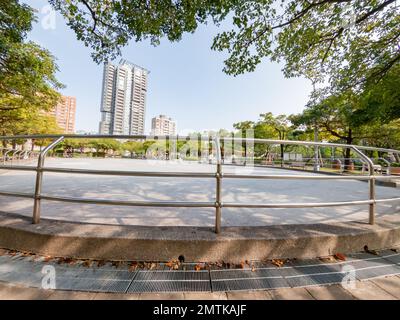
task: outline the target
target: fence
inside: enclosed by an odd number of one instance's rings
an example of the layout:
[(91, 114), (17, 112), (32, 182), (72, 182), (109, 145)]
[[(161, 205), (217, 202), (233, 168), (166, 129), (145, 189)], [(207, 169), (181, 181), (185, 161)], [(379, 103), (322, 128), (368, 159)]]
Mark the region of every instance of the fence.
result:
[[(29, 136), (1, 136), (0, 140), (31, 139), (53, 139), (53, 141), (38, 154), (37, 166), (6, 165), (7, 157), (12, 154), (11, 160), (15, 155), (22, 154), (21, 150), (3, 151), (3, 164), (0, 169), (23, 171), (36, 171), (35, 189), (33, 194), (1, 191), (0, 196), (8, 196), (34, 199), (33, 214), (33, 223), (37, 225), (40, 221), (41, 209), (41, 200), (76, 203), (141, 207), (160, 207), (215, 208), (215, 233), (221, 233), (222, 208), (304, 208), (369, 205), (369, 224), (375, 224), (376, 203), (399, 201), (400, 197), (384, 199), (375, 199), (375, 181), (398, 178), (390, 175), (380, 176), (375, 174), (374, 162), (360, 150), (369, 150), (389, 153), (400, 154), (399, 150), (350, 145), (316, 142), (236, 138), (224, 138), (224, 142), (230, 139), (232, 143), (242, 142), (260, 143), (274, 145), (294, 145), (318, 148), (323, 147), (332, 147), (350, 149), (368, 166), (368, 175), (272, 175), (238, 174), (223, 173), (221, 150), (221, 137), (199, 139), (212, 142), (215, 148), (216, 168), (215, 173), (199, 172), (142, 172), (107, 170), (97, 170), (45, 167), (45, 159), (48, 153), (67, 138), (80, 139), (100, 138), (154, 140), (190, 140), (192, 137), (168, 136), (122, 135), (115, 136), (89, 135), (33, 135)], [(43, 175), (45, 172), (79, 174), (126, 176), (157, 177), (204, 178), (215, 178), (215, 202), (191, 202), (175, 201), (171, 202), (161, 201), (125, 201), (54, 196), (42, 194)], [(276, 203), (264, 203), (260, 204), (248, 203), (231, 203), (222, 201), (222, 184), (224, 179), (260, 179), (299, 180), (357, 180), (369, 182), (369, 192), (367, 200), (342, 201), (332, 202)], [(31, 153), (32, 158), (35, 153)]]

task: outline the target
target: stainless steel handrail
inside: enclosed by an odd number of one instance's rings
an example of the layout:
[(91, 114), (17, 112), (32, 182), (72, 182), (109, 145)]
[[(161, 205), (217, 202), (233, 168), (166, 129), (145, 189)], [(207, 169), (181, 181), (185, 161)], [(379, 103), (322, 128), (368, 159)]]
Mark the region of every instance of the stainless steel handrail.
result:
[(128, 171), (106, 170), (97, 170), (81, 169), (59, 168), (55, 168), (43, 167), (42, 170), (43, 172), (64, 173), (80, 174), (99, 175), (124, 176), (136, 176), (159, 177), (179, 177), (202, 178), (213, 178), (217, 175), (215, 173), (201, 172), (160, 172), (154, 171), (150, 172), (142, 171)]
[(217, 136), (214, 141), (215, 141), (217, 169), (216, 167), (216, 193), (215, 206), (216, 210), (215, 225), (215, 230), (216, 234), (221, 232), (221, 228), (222, 222), (221, 224), (222, 214), (222, 174), (223, 176), (222, 169), (222, 159), (220, 142), (220, 138)]
[[(31, 136), (25, 135), (23, 136), (0, 136), (0, 140), (21, 139), (54, 139), (46, 148), (39, 153), (37, 167), (9, 165), (5, 165), (8, 154), (12, 152), (11, 160), (19, 153), (29, 155), (34, 155), (34, 151), (12, 150), (3, 149), (3, 164), (0, 169), (4, 169), (20, 171), (36, 171), (35, 194), (0, 191), (0, 195), (28, 198), (34, 198), (33, 223), (40, 223), (41, 200), (107, 205), (151, 207), (202, 207), (215, 208), (215, 233), (221, 233), (221, 212), (223, 207), (240, 208), (301, 208), (361, 205), (369, 205), (369, 223), (374, 225), (376, 204), (400, 200), (400, 198), (376, 199), (375, 194), (375, 180), (395, 179), (399, 177), (390, 175), (382, 176), (376, 176), (374, 170), (374, 162), (360, 150), (374, 150), (393, 153), (399, 155), (400, 151), (396, 150), (361, 146), (347, 145), (318, 142), (296, 141), (261, 139), (233, 138), (229, 137), (221, 138), (217, 136), (213, 140), (215, 147), (216, 173), (204, 172), (155, 172), (133, 171), (77, 169), (44, 167), (46, 155), (66, 138), (90, 139), (97, 138), (157, 140), (172, 139), (187, 141), (194, 138), (203, 141), (210, 141), (210, 137), (168, 136), (123, 135), (117, 136), (91, 135), (37, 135)], [(221, 139), (242, 142), (255, 142), (274, 145), (285, 144), (309, 146), (342, 147), (350, 149), (358, 155), (368, 166), (369, 176), (364, 176), (334, 175), (336, 176), (322, 175), (315, 176), (307, 175), (255, 175), (222, 173)], [(44, 172), (101, 175), (124, 176), (165, 177), (200, 178), (216, 178), (215, 202), (154, 201), (130, 201), (99, 199), (79, 198), (42, 195), (42, 184)], [(369, 200), (304, 203), (271, 203), (267, 204), (245, 203), (223, 203), (222, 198), (222, 182), (224, 178), (235, 179), (263, 179), (326, 180), (359, 180), (369, 181)]]
[[(159, 135), (154, 136), (148, 135), (97, 135), (82, 135), (66, 134), (62, 135), (51, 134), (47, 135), (28, 135), (6, 136), (0, 136), (0, 140), (30, 139), (57, 139), (61, 137), (65, 139), (99, 139), (103, 138), (122, 139), (120, 140), (128, 139), (151, 140), (159, 140), (174, 139), (183, 141), (187, 141), (194, 138), (204, 141), (209, 141), (210, 137), (200, 136), (183, 136), (175, 135), (177, 136)], [(221, 137), (220, 140), (228, 141), (233, 140), (239, 142), (253, 141), (255, 143), (261, 143), (291, 145), (317, 146), (328, 147), (350, 148), (354, 146), (354, 145), (336, 143), (320, 142), (306, 141), (284, 140), (248, 138), (226, 137)], [(385, 148), (381, 148), (366, 146), (356, 146), (360, 150), (364, 150), (377, 151), (400, 154), (400, 150)]]
[(356, 147), (352, 145), (352, 149), (363, 159), (367, 162), (369, 169), (369, 176), (370, 174), (371, 178), (369, 181), (369, 195), (370, 199), (374, 202), (369, 204), (369, 222), (372, 226), (375, 222), (375, 211), (376, 207), (375, 198), (375, 189), (374, 168), (374, 164), (372, 160), (363, 153)]
[(42, 187), (43, 173), (42, 169), (44, 165), (45, 158), (48, 152), (64, 140), (64, 136), (61, 136), (48, 145), (42, 152), (40, 152), (38, 159), (36, 179), (35, 188), (34, 198), (33, 217), (33, 224), (37, 224), (40, 222), (41, 200), (41, 193)]

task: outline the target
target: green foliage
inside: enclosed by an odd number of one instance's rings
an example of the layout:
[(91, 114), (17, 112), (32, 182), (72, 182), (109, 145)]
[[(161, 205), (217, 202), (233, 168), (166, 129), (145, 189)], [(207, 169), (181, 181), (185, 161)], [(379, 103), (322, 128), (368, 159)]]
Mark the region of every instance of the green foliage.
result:
[(320, 132), (327, 137), (329, 141), (337, 141), (344, 142), (348, 144), (361, 143), (380, 147), (395, 148), (400, 146), (400, 127), (397, 113), (399, 109), (400, 103), (399, 95), (396, 91), (394, 83), (398, 82), (398, 79), (392, 79), (390, 75), (385, 80), (374, 86), (368, 87), (360, 93), (356, 93), (350, 90), (345, 93), (321, 98), (313, 100), (301, 114), (297, 115), (292, 115), (290, 118), (295, 126), (304, 128), (306, 133), (312, 131), (316, 125)]
[(368, 83), (365, 88), (360, 98), (361, 109), (357, 116), (361, 121), (367, 122), (378, 118), (380, 122), (386, 123), (400, 118), (400, 64), (397, 64), (388, 72), (387, 76), (378, 83)]
[(148, 1), (134, 0), (129, 1), (109, 0), (48, 0), (65, 17), (69, 26), (76, 32), (78, 38), (93, 49), (93, 57), (96, 63), (115, 58), (131, 38), (137, 41), (150, 39), (152, 44), (157, 45), (164, 36), (171, 41), (179, 41), (186, 32), (193, 33), (199, 25), (212, 22), (219, 25), (225, 20), (231, 20), (231, 28), (217, 35), (212, 45), (213, 50), (228, 52), (224, 70), (227, 74), (236, 75), (253, 71), (264, 58), (285, 62), (284, 73), (289, 77), (302, 75), (316, 82), (322, 82), (328, 79), (334, 88), (347, 88), (357, 86), (366, 81), (372, 81), (383, 78), (400, 60), (398, 41), (400, 30), (400, 16), (395, 0), (356, 0), (352, 1), (334, 0), (313, 1), (303, 0), (173, 0)]
[(97, 151), (95, 152), (101, 152), (99, 151), (106, 153), (111, 150), (115, 152), (115, 151), (119, 151), (121, 148), (121, 143), (114, 139), (111, 139), (103, 138), (101, 139), (90, 139), (88, 145), (89, 147), (93, 148)]
[(25, 42), (26, 34), (31, 28), (34, 17), (32, 9), (16, 0), (0, 0), (0, 120), (1, 134), (11, 134), (20, 133), (22, 121), (27, 128), (26, 133), (38, 133), (44, 130), (32, 130), (39, 127), (37, 119), (45, 119), (41, 112), (50, 110), (57, 102), (60, 96), (56, 90), (63, 86), (54, 78), (57, 70), (53, 55), (33, 42)]
[[(259, 139), (263, 139), (284, 140), (289, 139), (293, 137), (293, 129), (291, 123), (289, 119), (286, 115), (281, 115), (275, 116), (270, 112), (260, 115), (260, 118), (258, 122), (247, 121), (236, 123), (232, 126), (239, 131), (244, 138), (247, 130), (253, 130), (254, 138)], [(256, 143), (254, 149), (255, 155), (259, 156), (267, 154), (271, 152), (272, 146), (269, 144), (262, 144)], [(288, 147), (281, 144), (280, 149), (281, 156), (283, 159), (283, 153)]]
[(143, 154), (145, 150), (144, 148), (144, 144), (142, 142), (136, 141), (130, 141), (123, 143), (121, 147), (122, 150), (127, 151), (130, 153), (131, 157), (135, 154)]
[(71, 0), (67, 1), (61, 0), (49, 0), (49, 3), (65, 17), (69, 26), (76, 32), (77, 38), (93, 49), (92, 57), (98, 63), (108, 59), (112, 59), (121, 53), (121, 47), (125, 46), (131, 38), (137, 41), (149, 39), (153, 45), (158, 45), (161, 38), (166, 37), (171, 41), (180, 40), (184, 32), (194, 32), (197, 28), (199, 23), (206, 23), (208, 15), (215, 15), (220, 13), (225, 5), (225, 1), (205, 0), (184, 0), (174, 1), (170, 0), (150, 1), (134, 0), (130, 1), (108, 0)]

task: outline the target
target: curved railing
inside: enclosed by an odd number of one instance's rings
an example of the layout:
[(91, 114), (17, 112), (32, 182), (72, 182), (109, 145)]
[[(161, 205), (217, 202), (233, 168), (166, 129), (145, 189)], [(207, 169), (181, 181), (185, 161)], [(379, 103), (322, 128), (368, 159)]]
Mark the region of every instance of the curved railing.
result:
[[(36, 171), (35, 190), (33, 194), (1, 191), (0, 195), (17, 197), (30, 198), (34, 200), (33, 217), (33, 224), (40, 223), (41, 206), (41, 200), (56, 201), (72, 203), (144, 207), (194, 207), (215, 208), (215, 232), (220, 233), (221, 225), (222, 208), (303, 208), (369, 205), (369, 224), (375, 224), (376, 203), (399, 201), (400, 197), (384, 199), (375, 199), (375, 181), (399, 178), (391, 175), (375, 175), (375, 163), (361, 151), (367, 150), (400, 155), (399, 150), (332, 143), (279, 140), (242, 138), (223, 138), (223, 141), (260, 143), (272, 145), (287, 145), (319, 147), (333, 147), (349, 149), (359, 156), (368, 168), (368, 176), (364, 175), (266, 175), (223, 173), (222, 163), (221, 142), (221, 137), (197, 137), (203, 141), (209, 141), (213, 143), (215, 148), (216, 168), (215, 173), (195, 172), (155, 172), (77, 169), (45, 167), (45, 159), (47, 154), (67, 138), (80, 139), (107, 138), (114, 139), (167, 140), (186, 141), (194, 138), (189, 136), (157, 136), (135, 135), (24, 135), (20, 136), (0, 136), (0, 140), (31, 139), (53, 139), (51, 143), (38, 154), (37, 166), (6, 165), (8, 159), (11, 155), (11, 160), (25, 152), (21, 150), (3, 150), (3, 164), (0, 169), (23, 171)], [(215, 201), (209, 202), (159, 201), (127, 201), (53, 196), (42, 194), (42, 184), (44, 172), (80, 174), (126, 176), (159, 177), (204, 178), (215, 178)], [(315, 180), (357, 180), (369, 182), (369, 192), (367, 200), (363, 200), (328, 202), (298, 203), (261, 203), (263, 204), (222, 202), (222, 184), (224, 179), (262, 179)]]

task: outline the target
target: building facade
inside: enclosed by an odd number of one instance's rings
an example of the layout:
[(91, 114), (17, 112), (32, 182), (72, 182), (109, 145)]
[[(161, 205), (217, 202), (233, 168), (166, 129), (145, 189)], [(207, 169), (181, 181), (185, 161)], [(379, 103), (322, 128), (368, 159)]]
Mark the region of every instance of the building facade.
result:
[(176, 122), (170, 118), (164, 115), (159, 115), (159, 116), (152, 118), (152, 125), (151, 134), (154, 135), (175, 135), (176, 133)]
[(147, 80), (149, 71), (125, 60), (121, 60), (118, 66), (107, 62), (104, 66), (101, 106), (101, 120), (99, 128), (100, 134), (113, 135), (140, 135), (144, 134), (145, 126), (146, 99), (147, 91)]
[(62, 129), (64, 133), (70, 134), (75, 133), (75, 128), (76, 106), (76, 97), (68, 96), (62, 96), (59, 102), (49, 114), (55, 117), (57, 125)]

